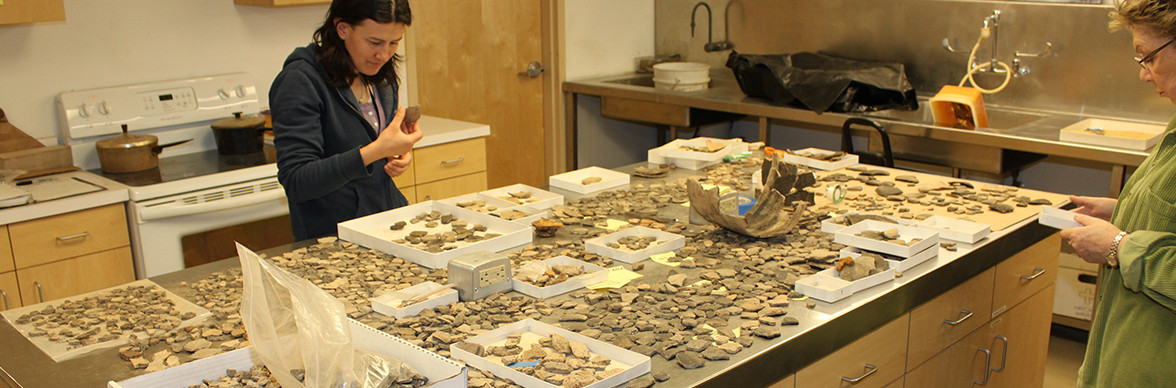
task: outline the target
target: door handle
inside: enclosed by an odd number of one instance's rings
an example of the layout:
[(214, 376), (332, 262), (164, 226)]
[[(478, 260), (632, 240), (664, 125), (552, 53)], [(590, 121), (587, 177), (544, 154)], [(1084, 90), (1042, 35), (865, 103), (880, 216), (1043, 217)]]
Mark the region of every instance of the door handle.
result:
[(4, 290), (0, 290), (0, 297), (2, 297), (4, 306), (4, 310), (8, 310), (9, 309), (9, 305), (6, 292)]
[(43, 303), (44, 301), (42, 289), (42, 287), (38, 281), (34, 281), (34, 285), (36, 289), (38, 298), (38, 303)]
[(986, 385), (989, 379), (990, 370), (991, 362), (991, 351), (987, 349), (983, 348), (976, 349), (985, 353), (986, 355), (986, 360), (984, 376), (984, 381), (973, 381), (973, 385)]
[(1001, 340), (1004, 344), (1002, 358), (1000, 365), (1000, 368), (996, 369), (991, 369), (991, 371), (996, 372), (1002, 372), (1005, 368), (1008, 355), (1008, 349), (1009, 343), (1007, 338), (1003, 336), (996, 336), (995, 338)]
[(536, 78), (543, 74), (546, 71), (539, 61), (533, 61), (527, 65), (526, 71), (518, 73), (521, 76), (526, 76), (530, 78)]
[(75, 235), (60, 237), (62, 236), (56, 237), (56, 240), (60, 242), (64, 242), (70, 240), (81, 238), (88, 236), (90, 234), (87, 232), (82, 232), (84, 233), (76, 234)]

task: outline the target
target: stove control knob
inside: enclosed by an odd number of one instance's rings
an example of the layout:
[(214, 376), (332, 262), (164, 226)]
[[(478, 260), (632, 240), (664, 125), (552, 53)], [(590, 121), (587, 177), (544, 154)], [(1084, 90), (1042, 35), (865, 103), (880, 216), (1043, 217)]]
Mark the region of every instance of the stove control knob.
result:
[(84, 103), (79, 107), (78, 112), (79, 116), (83, 118), (87, 118), (91, 116), (91, 112), (93, 108), (93, 106), (87, 103)]
[(111, 113), (112, 109), (111, 105), (106, 101), (104, 101), (98, 105), (98, 111), (103, 115), (108, 115)]
[(223, 100), (228, 100), (230, 97), (229, 90), (226, 88), (219, 88), (218, 93), (219, 97)]
[(244, 98), (246, 95), (246, 90), (244, 86), (239, 86), (235, 89), (236, 95), (236, 96), (240, 98)]

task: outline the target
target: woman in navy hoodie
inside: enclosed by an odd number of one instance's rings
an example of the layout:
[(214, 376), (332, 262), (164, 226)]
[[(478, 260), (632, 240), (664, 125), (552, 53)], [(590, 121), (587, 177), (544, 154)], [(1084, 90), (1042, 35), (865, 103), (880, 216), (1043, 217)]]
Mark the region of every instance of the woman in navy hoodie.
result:
[(422, 135), (417, 123), (403, 123), (404, 109), (400, 107), (397, 92), (400, 82), (394, 65), (402, 59), (395, 53), (412, 19), (408, 0), (333, 0), (322, 26), (316, 30), (311, 45), (298, 48), (287, 58), (269, 93), (280, 181), (288, 198), (293, 234), (297, 240), (337, 234), (336, 223), (407, 205), (407, 200), (391, 179), (406, 171), (412, 159), (410, 150)]

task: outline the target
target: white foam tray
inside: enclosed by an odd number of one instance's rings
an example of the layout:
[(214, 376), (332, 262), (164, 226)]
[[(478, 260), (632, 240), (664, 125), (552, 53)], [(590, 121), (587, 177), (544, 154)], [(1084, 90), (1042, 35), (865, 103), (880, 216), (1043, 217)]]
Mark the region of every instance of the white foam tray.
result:
[(1066, 229), (1083, 226), (1072, 218), (1078, 213), (1070, 211), (1052, 207), (1042, 206), (1038, 222), (1041, 224), (1059, 229)]
[[(388, 334), (349, 319), (352, 341), (357, 347), (399, 360), (408, 364), (429, 379), (428, 387), (443, 388), (465, 388), (468, 382), (468, 372), (465, 366)], [(261, 358), (251, 346), (211, 357), (187, 363), (160, 371), (117, 382), (108, 382), (108, 388), (181, 388), (201, 384), (204, 379), (214, 380), (225, 375), (226, 369), (247, 370), (253, 366), (263, 364)]]
[[(891, 268), (895, 269), (899, 272), (904, 272), (920, 264), (938, 256), (939, 246), (934, 246), (908, 257), (904, 258), (877, 252), (882, 255), (889, 263)], [(847, 256), (855, 258), (861, 254), (862, 250), (858, 248), (850, 247), (845, 247), (839, 252), (843, 256)]]
[[(1147, 124), (1103, 119), (1086, 119), (1061, 129), (1059, 135), (1059, 140), (1087, 144), (1130, 149), (1142, 151), (1150, 148), (1158, 142), (1166, 128), (1162, 125)], [(1107, 131), (1126, 131), (1135, 133), (1146, 138), (1123, 137), (1096, 133), (1085, 130), (1089, 128), (1100, 128)]]
[[(647, 151), (647, 162), (653, 164), (673, 164), (680, 168), (691, 170), (698, 170), (722, 162), (723, 158), (730, 155), (748, 152), (748, 145), (740, 139), (721, 139), (706, 137), (701, 137), (690, 139), (676, 139), (662, 146)], [(705, 146), (707, 141), (727, 144), (724, 149), (711, 153), (683, 150), (679, 148), (682, 146)]]
[[(343, 222), (338, 224), (338, 235), (341, 239), (353, 242), (365, 247), (378, 250), (430, 268), (445, 268), (452, 258), (468, 253), (478, 251), (498, 252), (531, 242), (533, 237), (532, 228), (492, 216), (433, 201), (427, 201)], [(414, 230), (426, 230), (422, 221), (416, 224), (409, 223), (403, 230), (395, 231), (388, 228), (397, 221), (408, 221), (420, 213), (430, 212), (435, 210), (445, 214), (453, 214), (457, 219), (486, 226), (488, 233), (499, 233), (503, 235), (491, 239), (460, 245), (454, 249), (438, 253), (431, 253), (392, 241), (403, 238)], [(449, 225), (440, 225), (433, 231), (448, 230)]]
[(372, 309), (378, 313), (397, 318), (416, 315), (422, 310), (435, 308), (442, 305), (458, 302), (458, 290), (451, 288), (441, 292), (423, 301), (401, 308), (399, 307), (403, 301), (413, 299), (438, 290), (445, 286), (431, 281), (427, 281), (398, 291), (383, 294), (372, 299)]
[(520, 206), (527, 206), (539, 209), (548, 209), (555, 205), (561, 205), (565, 202), (563, 195), (540, 189), (523, 184), (516, 184), (483, 191), (478, 193), (479, 195), (505, 201), (515, 204), (501, 197), (510, 197), (509, 193), (519, 192), (523, 191), (531, 193), (532, 197), (521, 201), (525, 202)]
[(989, 225), (940, 215), (934, 215), (919, 222), (917, 226), (920, 228), (925, 228), (939, 233), (940, 238), (948, 240), (973, 244), (987, 237), (991, 232), (991, 228)]
[(608, 279), (608, 271), (603, 267), (577, 260), (567, 256), (562, 255), (539, 261), (534, 261), (513, 270), (515, 277), (529, 265), (535, 265), (547, 268), (557, 265), (568, 265), (582, 268), (586, 273), (557, 284), (545, 287), (540, 287), (516, 278), (512, 278), (513, 289), (534, 298), (545, 299), (582, 288), (588, 285), (602, 282)]
[(841, 217), (852, 214), (869, 214), (874, 216), (883, 217), (893, 221), (896, 224), (910, 226), (916, 225), (916, 222), (888, 216), (884, 216), (871, 213), (856, 211), (852, 211), (845, 214), (829, 218), (821, 221), (821, 232), (832, 233), (847, 227), (847, 226), (832, 222), (832, 220)]
[[(585, 248), (588, 252), (601, 255), (627, 263), (636, 263), (649, 258), (653, 255), (668, 252), (679, 249), (685, 246), (685, 237), (675, 234), (640, 226), (636, 226), (584, 241)], [(637, 251), (631, 251), (624, 249), (616, 249), (608, 247), (607, 244), (629, 236), (654, 236), (659, 243)]]
[[(549, 177), (549, 186), (558, 188), (581, 194), (585, 194), (626, 185), (630, 183), (630, 175), (623, 173), (595, 166), (593, 166), (555, 175)], [(583, 179), (593, 176), (603, 178), (600, 182), (587, 185), (580, 184)]]
[[(910, 226), (898, 225), (870, 220), (866, 220), (834, 232), (834, 242), (845, 245), (902, 257), (910, 257), (929, 248), (937, 245), (939, 241), (938, 233), (931, 231)], [(913, 238), (920, 238), (921, 240), (911, 246), (903, 245), (860, 237), (855, 234), (866, 230), (883, 231), (893, 228), (897, 228), (901, 240), (909, 240)]]
[(494, 215), (500, 215), (504, 212), (513, 210), (527, 213), (532, 215), (521, 218), (508, 221), (529, 227), (530, 227), (533, 222), (539, 219), (550, 215), (550, 209), (544, 209), (534, 208), (527, 205), (522, 205), (509, 208), (501, 209), (488, 213)]
[[(886, 270), (854, 281), (849, 281), (851, 294), (856, 293), (892, 280), (895, 278), (895, 268), (892, 266)], [(818, 272), (812, 276), (825, 276), (840, 279), (840, 273), (833, 267)], [(891, 264), (888, 260), (887, 265)]]
[(818, 274), (820, 273), (801, 278), (795, 282), (795, 290), (811, 298), (831, 303), (838, 301), (847, 297), (852, 294), (852, 283), (839, 278), (822, 275)]
[[(852, 154), (847, 154), (837, 161), (828, 161), (799, 156), (790, 153), (784, 152), (783, 160), (792, 163), (826, 171), (836, 170), (858, 164), (859, 160), (858, 155)], [(810, 148), (796, 150), (796, 152), (804, 152), (823, 155), (831, 155), (836, 152), (817, 148)]]
[[(624, 371), (589, 385), (584, 388), (602, 388), (620, 386), (633, 379), (651, 371), (651, 361), (649, 357), (582, 335), (531, 319), (525, 319), (465, 340), (486, 347), (503, 344), (511, 334), (522, 333), (521, 347), (528, 348), (540, 338), (549, 336), (554, 333), (573, 341), (585, 344), (592, 353), (607, 357), (612, 360), (610, 366), (617, 366)], [(461, 349), (457, 346), (450, 346), (452, 357), (469, 365), (491, 373), (498, 377), (511, 380), (516, 384), (529, 388), (540, 388), (555, 387), (553, 385), (503, 365), (496, 360), (478, 356)]]
[(497, 198), (492, 197), (482, 196), (477, 193), (470, 193), (438, 200), (437, 202), (461, 208), (458, 204), (471, 201), (484, 201), (487, 207), (491, 206), (495, 207), (495, 210), (485, 212), (477, 211), (472, 209), (462, 208), (467, 210), (479, 213), (488, 213), (504, 209), (515, 207), (520, 205)]

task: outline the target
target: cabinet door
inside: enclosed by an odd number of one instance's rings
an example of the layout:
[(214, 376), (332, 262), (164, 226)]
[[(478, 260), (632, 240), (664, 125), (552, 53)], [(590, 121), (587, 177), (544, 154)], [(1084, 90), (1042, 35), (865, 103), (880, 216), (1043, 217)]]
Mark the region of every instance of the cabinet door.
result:
[(414, 204), (418, 202), (416, 199), (417, 193), (416, 186), (411, 186), (409, 187), (404, 187), (400, 188), (400, 190), (407, 200), (409, 204)]
[(48, 21), (61, 21), (65, 20), (65, 13), (63, 0), (4, 0), (0, 2), (0, 25), (7, 24), (30, 23)]
[(795, 388), (795, 375), (791, 375), (787, 377), (768, 386), (768, 388)]
[(486, 162), (486, 147), (484, 138), (471, 139), (435, 145), (414, 150), (415, 178), (418, 185), (473, 173), (478, 172), (483, 172), (487, 169)]
[(15, 268), (7, 225), (0, 226), (0, 272), (6, 272), (14, 270)]
[(994, 269), (989, 269), (932, 300), (917, 307), (911, 313), (911, 321), (910, 332), (912, 333), (909, 351), (910, 355), (907, 365), (908, 370), (912, 370), (951, 344), (968, 335), (990, 320), (993, 287)]
[(1058, 260), (1061, 242), (1060, 233), (1055, 234), (1025, 249), (1002, 262), (996, 268), (996, 274), (993, 301), (993, 317), (998, 315), (1048, 286), (1056, 282), (1057, 276)]
[(129, 246), (109, 250), (43, 265), (16, 270), (21, 292), (21, 296), (24, 306), (71, 296), (129, 282), (135, 280), (132, 255)]
[(14, 272), (7, 272), (3, 273), (0, 273), (0, 311), (23, 306), (20, 296), (16, 275)]
[[(402, 190), (406, 187), (411, 187), (416, 184), (415, 171), (415, 167), (418, 162), (414, 160), (406, 170), (406, 171), (397, 177), (393, 178), (393, 180), (397, 187)], [(410, 202), (412, 199), (410, 197)]]
[(992, 321), (989, 326), (993, 336), (992, 372), (990, 378), (992, 387), (1042, 387), (1048, 347), (1054, 291), (1054, 285), (1050, 284), (1045, 288)]
[(16, 269), (26, 268), (69, 258), (130, 245), (124, 204), (119, 203), (55, 216), (17, 223), (9, 225), (9, 232), (14, 243), (12, 247)]
[(1000, 351), (993, 351), (992, 336), (985, 325), (983, 326), (915, 368), (905, 376), (905, 383), (913, 387), (961, 388), (979, 386), (988, 386), (985, 380), (987, 371), (993, 367), (992, 363)]
[(905, 370), (906, 348), (910, 318), (909, 314), (892, 321), (861, 338), (797, 372), (796, 387), (884, 387), (903, 376)]
[(487, 189), (487, 176), (485, 171), (457, 177), (439, 181), (421, 184), (416, 187), (416, 195), (418, 202), (442, 199), (460, 195), (483, 191)]

